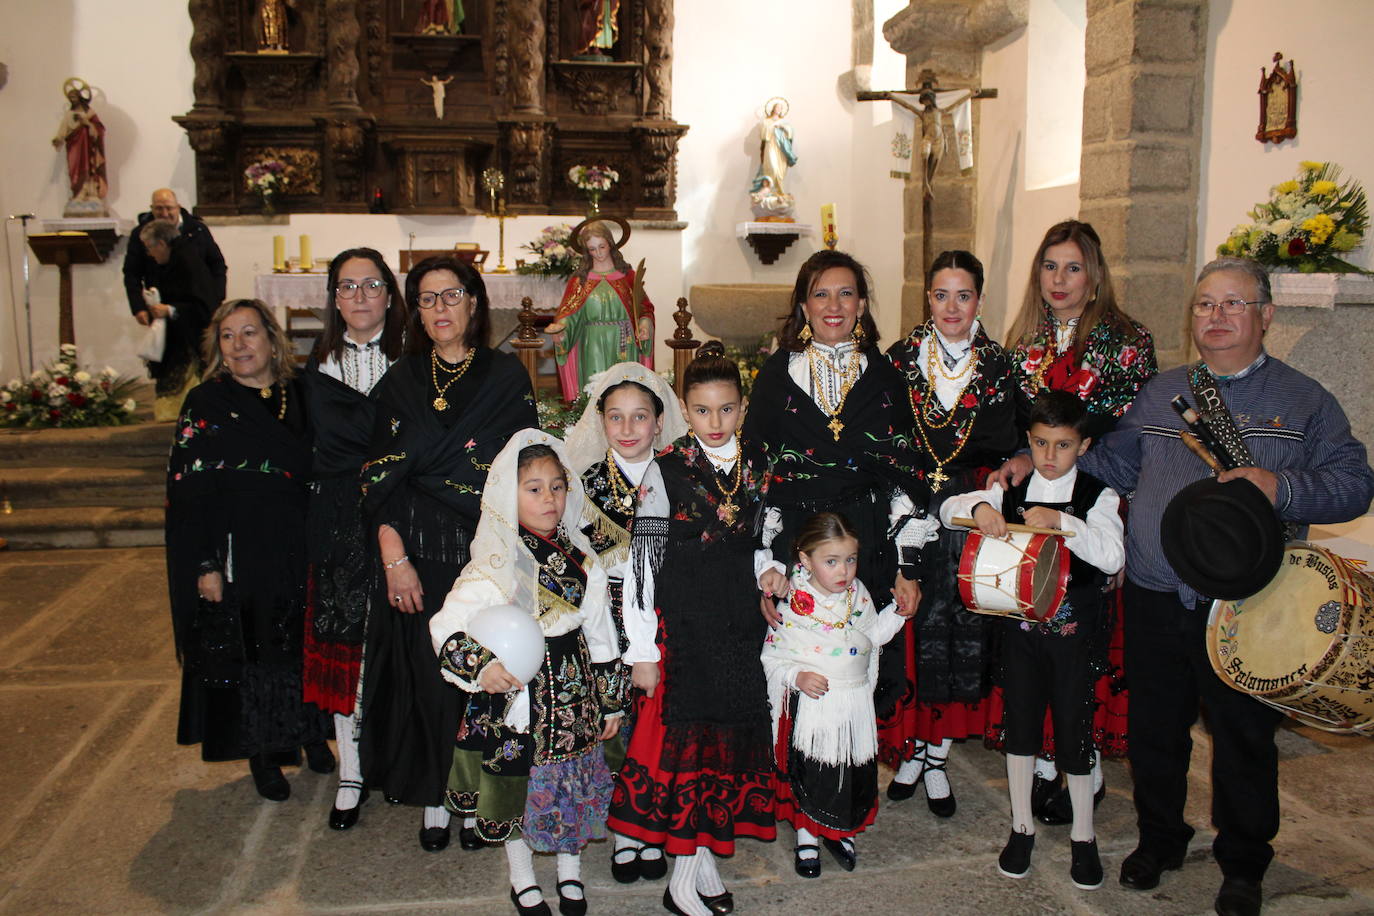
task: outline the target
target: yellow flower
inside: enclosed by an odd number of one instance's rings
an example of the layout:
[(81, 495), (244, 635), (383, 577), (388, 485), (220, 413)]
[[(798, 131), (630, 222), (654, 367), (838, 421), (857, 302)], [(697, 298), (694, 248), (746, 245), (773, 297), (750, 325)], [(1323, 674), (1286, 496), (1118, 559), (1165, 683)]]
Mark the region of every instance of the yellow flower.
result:
[(1325, 163), (1314, 161), (1306, 160), (1301, 162), (1300, 161), (1300, 166), (1304, 171), (1313, 172), (1319, 171), (1324, 167)]
[(1334, 194), (1338, 187), (1336, 182), (1328, 180), (1321, 180), (1313, 183), (1310, 188), (1310, 192), (1314, 194), (1324, 196)]
[(1285, 194), (1294, 192), (1300, 190), (1300, 185), (1298, 181), (1290, 179), (1275, 186), (1274, 191), (1278, 194)]
[(1309, 233), (1310, 241), (1316, 245), (1324, 244), (1335, 230), (1335, 222), (1325, 214), (1318, 214), (1303, 222), (1300, 228)]
[(1338, 251), (1349, 251), (1356, 247), (1360, 241), (1360, 236), (1345, 229), (1341, 229), (1335, 233), (1331, 241), (1331, 247)]

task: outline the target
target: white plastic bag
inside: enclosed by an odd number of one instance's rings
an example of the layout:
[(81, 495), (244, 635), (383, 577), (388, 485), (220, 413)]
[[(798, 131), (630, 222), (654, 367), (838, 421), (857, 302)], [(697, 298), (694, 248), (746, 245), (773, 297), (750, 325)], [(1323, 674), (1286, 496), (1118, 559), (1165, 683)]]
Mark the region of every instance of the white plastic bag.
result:
[(136, 351), (136, 355), (146, 362), (161, 362), (165, 351), (167, 330), (167, 318), (154, 318), (147, 327), (143, 338)]

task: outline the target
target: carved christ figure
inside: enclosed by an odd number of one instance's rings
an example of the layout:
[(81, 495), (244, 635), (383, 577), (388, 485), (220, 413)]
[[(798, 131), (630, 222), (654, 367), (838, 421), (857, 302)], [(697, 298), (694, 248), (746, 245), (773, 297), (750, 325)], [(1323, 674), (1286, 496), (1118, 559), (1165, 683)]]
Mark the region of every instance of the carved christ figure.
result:
[(444, 109), (446, 94), (446, 86), (454, 78), (450, 76), (442, 81), (435, 75), (427, 79), (421, 77), (420, 82), (431, 87), (433, 95), (433, 104), (436, 119), (442, 120), (444, 116)]
[(620, 7), (620, 0), (578, 0), (580, 15), (580, 47), (579, 54), (585, 56), (608, 57), (619, 36), (618, 14)]

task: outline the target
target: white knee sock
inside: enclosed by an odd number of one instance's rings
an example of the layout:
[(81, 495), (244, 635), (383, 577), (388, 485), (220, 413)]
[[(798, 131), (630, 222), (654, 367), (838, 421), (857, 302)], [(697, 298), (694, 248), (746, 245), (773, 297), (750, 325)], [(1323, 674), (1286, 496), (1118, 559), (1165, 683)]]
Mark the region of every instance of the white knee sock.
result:
[(1104, 784), (1104, 776), (1100, 754), (1095, 754), (1093, 766), (1091, 771), (1093, 792), (1095, 793), (1101, 790)]
[(442, 806), (427, 806), (423, 809), (424, 813), (424, 819), (423, 826), (426, 828), (444, 828), (449, 826), (450, 820), (450, 813), (446, 808)]
[[(948, 778), (944, 770), (932, 768), (928, 766), (925, 772), (925, 783), (927, 798), (942, 799), (948, 797), (952, 794)], [(926, 756), (930, 764), (938, 764), (947, 760), (952, 744), (952, 739), (946, 738), (939, 745), (931, 744), (926, 745)]]
[(697, 855), (675, 855), (670, 881), (669, 890), (672, 900), (681, 911), (689, 916), (712, 916), (710, 909), (702, 902), (697, 892), (697, 877), (701, 864)]
[[(557, 861), (557, 872), (559, 884), (568, 881), (580, 881), (580, 853), (558, 853), (556, 857)], [(570, 886), (566, 888), (560, 887), (559, 891), (560, 895), (573, 899), (584, 899), (584, 892), (576, 886)]]
[(462, 821), (462, 827), (468, 829), (473, 829), (477, 826), (477, 821), (476, 817), (465, 817)]
[(358, 806), (362, 791), (355, 785), (345, 785), (345, 783), (362, 784), (362, 774), (353, 716), (335, 713), (333, 717), (337, 744), (340, 785), (336, 792), (334, 807), (344, 811)]
[(639, 846), (640, 852), (640, 859), (648, 861), (656, 861), (662, 858), (664, 854), (662, 847), (647, 845)]
[(1030, 835), (1035, 834), (1035, 826), (1031, 811), (1031, 792), (1035, 763), (1031, 756), (1006, 754), (1006, 762), (1012, 818), (1012, 831)]
[(706, 848), (699, 848), (696, 857), (698, 861), (696, 880), (696, 888), (700, 894), (711, 897), (715, 897), (724, 894), (726, 890), (717, 868), (717, 864), (713, 852)]
[(1046, 781), (1052, 781), (1057, 777), (1058, 773), (1057, 766), (1053, 761), (1037, 756), (1034, 760), (1034, 775)]
[(518, 893), (526, 888), (533, 888), (529, 894), (520, 894), (519, 899), (522, 905), (534, 906), (543, 895), (538, 890), (533, 868), (533, 852), (521, 838), (506, 840), (504, 844), (507, 858), (511, 887)]
[(638, 856), (642, 843), (627, 836), (618, 833), (612, 832), (614, 848), (613, 861), (622, 865), (629, 864)]
[(911, 785), (916, 782), (925, 766), (927, 744), (918, 740), (915, 744), (916, 749), (914, 756), (900, 765), (893, 780), (905, 785)]
[(818, 850), (814, 848), (810, 849), (800, 849), (804, 846), (810, 846), (815, 847), (818, 841), (816, 835), (804, 828), (798, 827), (796, 830), (796, 844), (798, 848), (797, 856), (802, 859), (811, 859), (818, 858)]
[(1071, 841), (1086, 842), (1095, 838), (1092, 778), (1089, 774), (1078, 776), (1069, 774), (1067, 778), (1068, 789), (1073, 811), (1073, 818), (1070, 837)]

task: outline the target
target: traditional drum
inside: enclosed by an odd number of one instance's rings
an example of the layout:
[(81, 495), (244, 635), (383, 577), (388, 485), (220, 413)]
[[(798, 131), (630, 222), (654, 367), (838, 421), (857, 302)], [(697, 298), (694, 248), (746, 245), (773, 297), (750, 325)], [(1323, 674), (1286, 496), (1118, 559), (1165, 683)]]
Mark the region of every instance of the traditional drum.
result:
[(1262, 591), (1241, 600), (1213, 602), (1207, 633), (1207, 647), (1211, 663), (1219, 678), (1236, 690), (1249, 694), (1303, 723), (1332, 732), (1374, 735), (1374, 579), (1323, 547), (1295, 541), (1285, 548), (1281, 570)]
[(1058, 535), (1013, 530), (1004, 538), (993, 538), (976, 531), (970, 533), (963, 549), (957, 576), (961, 598), (968, 609), (977, 613), (1021, 618), (1038, 622), (1055, 615), (1067, 591), (1070, 557)]

